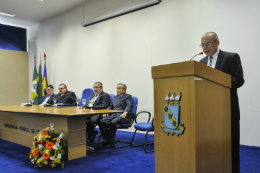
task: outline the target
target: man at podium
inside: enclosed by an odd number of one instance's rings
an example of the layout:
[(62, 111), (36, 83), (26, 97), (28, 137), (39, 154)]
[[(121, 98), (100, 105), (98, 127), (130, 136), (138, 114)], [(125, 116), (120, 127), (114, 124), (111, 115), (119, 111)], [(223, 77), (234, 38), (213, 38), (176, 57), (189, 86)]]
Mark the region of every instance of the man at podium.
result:
[(232, 173), (240, 173), (240, 156), (239, 152), (240, 142), (240, 114), (238, 98), (237, 93), (237, 88), (241, 87), (244, 83), (243, 74), (243, 70), (240, 58), (238, 54), (236, 53), (225, 52), (219, 49), (219, 40), (217, 34), (213, 32), (206, 32), (201, 39), (201, 43), (200, 47), (204, 50), (203, 51), (207, 56), (200, 60), (201, 63), (231, 75), (231, 91), (230, 89), (231, 97), (231, 132), (232, 154)]

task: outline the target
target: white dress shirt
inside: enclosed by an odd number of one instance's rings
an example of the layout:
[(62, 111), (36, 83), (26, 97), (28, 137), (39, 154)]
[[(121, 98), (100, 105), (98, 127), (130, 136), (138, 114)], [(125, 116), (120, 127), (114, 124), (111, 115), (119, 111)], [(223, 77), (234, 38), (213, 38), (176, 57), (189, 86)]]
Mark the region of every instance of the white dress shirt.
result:
[(47, 94), (47, 96), (44, 101), (43, 101), (41, 105), (42, 105), (46, 104), (49, 99), (52, 95), (53, 94), (49, 95), (49, 97)]
[(89, 107), (93, 106), (97, 98), (99, 97), (100, 93), (95, 95), (94, 96), (91, 100), (93, 101), (92, 105), (90, 102), (88, 105)]
[[(217, 51), (213, 56), (212, 54), (213, 59), (212, 57), (212, 62), (211, 67), (214, 68), (215, 68), (218, 56), (219, 52), (219, 47)], [(210, 57), (208, 57), (207, 67), (208, 66), (210, 66)]]

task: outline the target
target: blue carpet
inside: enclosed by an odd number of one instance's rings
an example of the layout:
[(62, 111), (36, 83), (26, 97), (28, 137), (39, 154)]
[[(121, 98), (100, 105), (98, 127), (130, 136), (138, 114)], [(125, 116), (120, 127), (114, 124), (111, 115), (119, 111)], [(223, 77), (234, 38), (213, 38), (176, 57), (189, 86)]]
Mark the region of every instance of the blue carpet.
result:
[[(129, 147), (118, 149), (111, 149), (105, 148), (99, 150), (100, 155), (96, 156), (89, 156), (65, 162), (65, 169), (56, 168), (52, 169), (35, 169), (30, 166), (28, 157), (30, 149), (26, 147), (13, 143), (0, 139), (0, 173), (27, 172), (75, 172), (79, 173), (83, 172), (96, 173), (133, 173), (137, 172), (146, 173), (154, 173), (154, 153), (145, 153), (142, 146), (133, 148)], [(260, 147), (255, 147), (245, 146), (241, 145), (241, 173), (260, 173)], [(127, 132), (117, 131), (117, 139), (121, 139), (130, 140), (133, 134), (132, 132)], [(135, 139), (135, 144), (142, 143), (144, 140), (145, 134), (137, 134)], [(148, 142), (153, 142), (153, 135), (149, 135)], [(149, 145), (147, 149), (153, 149), (153, 145)]]
[[(29, 161), (30, 161), (29, 157), (30, 148), (7, 141), (0, 139), (0, 173), (25, 172), (65, 172), (69, 173), (73, 172), (104, 173), (131, 173), (135, 172), (150, 173), (154, 172), (154, 153), (145, 153), (142, 146), (138, 147), (128, 147), (117, 149), (113, 149), (105, 148), (99, 149), (100, 155), (96, 156), (89, 156), (65, 162), (65, 169), (58, 168), (50, 169), (35, 169), (30, 166)], [(130, 141), (133, 135), (133, 132), (127, 132), (117, 131), (117, 139)], [(136, 134), (134, 143), (136, 144), (143, 143), (145, 138), (145, 134)], [(153, 142), (153, 134), (148, 137), (148, 142)], [(153, 145), (147, 147), (148, 151), (153, 149)], [(116, 145), (120, 146), (120, 142)]]

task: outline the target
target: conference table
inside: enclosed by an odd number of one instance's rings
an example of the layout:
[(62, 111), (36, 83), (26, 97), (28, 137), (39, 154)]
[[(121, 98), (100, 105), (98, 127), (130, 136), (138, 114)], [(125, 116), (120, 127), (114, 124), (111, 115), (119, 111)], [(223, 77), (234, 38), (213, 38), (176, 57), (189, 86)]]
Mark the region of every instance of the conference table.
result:
[(70, 160), (86, 156), (86, 115), (97, 114), (109, 113), (124, 112), (120, 110), (113, 110), (103, 109), (95, 110), (91, 111), (90, 109), (80, 109), (76, 107), (45, 107), (37, 105), (29, 106), (25, 106), (13, 105), (11, 106), (0, 106), (0, 138), (8, 141), (23, 145), (28, 147), (32, 147), (33, 139), (36, 134), (47, 127), (50, 127), (50, 123), (54, 123), (54, 127), (59, 133), (63, 133), (66, 141), (68, 145), (68, 160)]

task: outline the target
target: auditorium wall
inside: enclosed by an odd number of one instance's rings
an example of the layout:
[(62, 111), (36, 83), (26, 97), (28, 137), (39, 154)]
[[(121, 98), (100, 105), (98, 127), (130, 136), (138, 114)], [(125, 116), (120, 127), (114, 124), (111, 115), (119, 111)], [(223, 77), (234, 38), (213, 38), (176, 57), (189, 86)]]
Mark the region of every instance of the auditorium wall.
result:
[[(260, 120), (260, 101), (258, 98), (260, 94), (258, 87), (260, 83), (258, 75), (260, 71), (258, 67), (260, 61), (258, 57), (258, 48), (260, 23), (256, 18), (260, 13), (258, 9), (260, 2), (255, 0), (244, 1), (226, 0), (162, 0), (161, 4), (153, 7), (116, 18), (94, 25), (85, 28), (81, 26), (83, 19), (83, 10), (82, 6), (76, 8), (41, 23), (37, 28), (37, 33), (29, 35), (32, 37), (37, 37), (37, 42), (38, 62), (39, 64), (39, 54), (47, 54), (47, 66), (49, 83), (54, 85), (56, 94), (58, 92), (57, 88), (60, 83), (66, 83), (69, 90), (73, 91), (80, 97), (83, 89), (91, 87), (95, 81), (100, 81), (104, 83), (104, 91), (112, 94), (116, 94), (116, 84), (121, 82), (127, 84), (128, 87), (127, 92), (138, 97), (139, 101), (138, 107), (138, 111), (145, 110), (153, 112), (153, 83), (151, 77), (151, 66), (184, 61), (188, 60), (194, 55), (201, 51), (199, 47), (201, 35), (208, 31), (214, 31), (219, 34), (220, 44), (220, 49), (232, 52), (236, 52), (240, 54), (244, 70), (245, 85), (238, 90), (241, 112), (241, 144), (248, 145), (260, 146), (260, 139), (256, 137), (260, 128), (258, 124)], [(30, 67), (33, 61), (30, 55)], [(194, 58), (200, 60), (202, 56)], [(32, 75), (32, 71), (30, 71), (30, 79)]]

